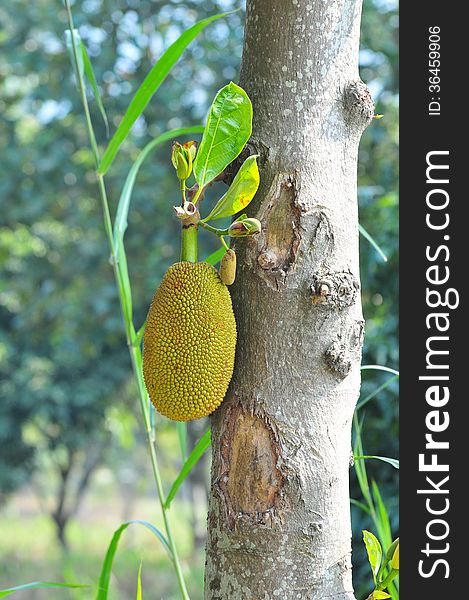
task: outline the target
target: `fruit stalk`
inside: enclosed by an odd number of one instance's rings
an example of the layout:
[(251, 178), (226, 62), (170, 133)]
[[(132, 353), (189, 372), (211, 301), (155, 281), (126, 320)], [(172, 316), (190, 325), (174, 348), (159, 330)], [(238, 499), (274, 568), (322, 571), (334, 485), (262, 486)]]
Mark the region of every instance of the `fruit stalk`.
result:
[(196, 223), (185, 223), (183, 220), (182, 224), (181, 247), (181, 261), (196, 262), (198, 261), (198, 229)]

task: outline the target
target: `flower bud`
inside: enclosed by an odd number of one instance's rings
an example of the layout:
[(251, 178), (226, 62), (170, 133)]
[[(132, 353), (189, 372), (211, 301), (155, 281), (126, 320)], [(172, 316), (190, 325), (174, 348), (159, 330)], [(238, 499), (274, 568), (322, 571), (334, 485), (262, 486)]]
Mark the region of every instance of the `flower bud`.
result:
[[(195, 150), (191, 150), (193, 146), (186, 147), (186, 144), (182, 145), (176, 141), (172, 148), (172, 154), (171, 158), (174, 168), (176, 169), (177, 177), (182, 181), (186, 180), (190, 175), (192, 171), (192, 165), (193, 155), (195, 155)], [(195, 144), (194, 142), (190, 142), (188, 143)]]
[(183, 148), (189, 151), (192, 161), (194, 160), (196, 154), (197, 148), (197, 142), (192, 140), (192, 141), (185, 142), (183, 145)]
[(245, 219), (236, 221), (232, 223), (229, 229), (228, 234), (232, 237), (244, 237), (260, 233), (261, 229), (261, 225), (260, 221), (254, 218), (245, 218)]

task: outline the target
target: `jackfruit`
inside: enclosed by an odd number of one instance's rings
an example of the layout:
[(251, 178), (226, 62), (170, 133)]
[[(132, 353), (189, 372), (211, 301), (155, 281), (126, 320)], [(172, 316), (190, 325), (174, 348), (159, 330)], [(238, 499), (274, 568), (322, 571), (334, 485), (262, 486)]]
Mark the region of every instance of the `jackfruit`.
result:
[(236, 325), (229, 292), (214, 267), (206, 263), (177, 262), (169, 268), (153, 298), (148, 314), (144, 337), (143, 366), (144, 379), (149, 396), (156, 409), (162, 414), (173, 420), (185, 421), (200, 418), (213, 412), (222, 402), (233, 373), (236, 339)]
[(236, 254), (233, 249), (228, 249), (224, 255), (221, 261), (219, 274), (221, 279), (224, 284), (228, 286), (233, 284), (235, 280), (236, 274)]

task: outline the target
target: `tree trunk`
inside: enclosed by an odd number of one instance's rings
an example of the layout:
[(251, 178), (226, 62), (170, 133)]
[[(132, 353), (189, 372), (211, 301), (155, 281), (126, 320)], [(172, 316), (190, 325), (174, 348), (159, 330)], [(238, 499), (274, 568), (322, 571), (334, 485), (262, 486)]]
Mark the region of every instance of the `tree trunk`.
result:
[(248, 0), (241, 83), (253, 101), (254, 121), (250, 150), (260, 154), (261, 186), (250, 212), (261, 220), (264, 233), (237, 245), (240, 266), (232, 294), (238, 328), (238, 341), (235, 373), (226, 399), (212, 418), (213, 440), (212, 484), (209, 510), (205, 597), (209, 599), (354, 599), (351, 577), (351, 537), (348, 477), (351, 454), (351, 422), (360, 387), (360, 361), (364, 324), (360, 304), (356, 178), (358, 144), (363, 131), (375, 113), (371, 96), (357, 74), (361, 0)]

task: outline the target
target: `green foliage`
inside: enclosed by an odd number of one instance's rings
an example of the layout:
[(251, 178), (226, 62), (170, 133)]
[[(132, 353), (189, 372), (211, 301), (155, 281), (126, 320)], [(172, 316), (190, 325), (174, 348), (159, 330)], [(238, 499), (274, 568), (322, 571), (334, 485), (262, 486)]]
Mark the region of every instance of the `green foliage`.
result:
[(167, 497), (165, 503), (165, 507), (169, 508), (181, 485), (195, 465), (200, 459), (204, 453), (211, 445), (211, 432), (209, 428), (203, 435), (195, 445), (191, 453), (185, 462), (178, 476), (175, 480)]
[(399, 538), (392, 542), (383, 557), (383, 553), (381, 545), (377, 538), (369, 531), (363, 530), (363, 538), (372, 572), (375, 587), (371, 594), (368, 596), (367, 600), (379, 600), (393, 597), (389, 593), (385, 592), (386, 588), (391, 588), (392, 582), (397, 576), (399, 572)]
[(214, 179), (240, 154), (250, 137), (252, 128), (252, 105), (245, 91), (232, 82), (219, 91), (211, 106), (203, 137), (194, 162), (194, 174), (200, 190)]
[(260, 178), (257, 163), (258, 155), (251, 155), (244, 161), (233, 180), (228, 190), (216, 204), (208, 216), (202, 221), (206, 222), (213, 220), (232, 216), (244, 209), (252, 200), (258, 188), (260, 182)]
[(368, 558), (372, 571), (373, 576), (373, 580), (376, 584), (378, 573), (381, 567), (382, 553), (381, 545), (375, 536), (371, 532), (364, 530), (363, 533), (363, 540), (367, 550)]
[(142, 588), (141, 579), (142, 563), (140, 563), (137, 580), (137, 585), (136, 600), (142, 600)]
[(222, 246), (207, 257), (203, 260), (208, 263), (214, 266), (220, 262), (226, 252), (226, 248)]
[(123, 237), (128, 225), (128, 217), (130, 205), (136, 179), (140, 169), (147, 158), (163, 143), (181, 136), (191, 135), (203, 132), (204, 128), (196, 125), (191, 127), (177, 128), (166, 132), (160, 135), (147, 144), (140, 153), (134, 162), (128, 174), (123, 187), (118, 204), (116, 216), (114, 224), (114, 242), (116, 246)]
[(19, 591), (23, 591), (36, 589), (51, 588), (84, 588), (89, 587), (85, 585), (64, 583), (58, 582), (32, 582), (32, 583), (20, 585), (15, 587), (2, 590), (0, 590), (0, 598), (4, 597)]
[(164, 53), (152, 68), (133, 97), (125, 113), (100, 162), (98, 173), (104, 175), (111, 165), (121, 145), (127, 137), (133, 125), (143, 112), (151, 99), (182, 54), (188, 45), (203, 29), (214, 21), (228, 14), (223, 13), (218, 15), (212, 16), (197, 23), (183, 33)]
[[(139, 524), (145, 527), (152, 532), (163, 545), (167, 552), (171, 560), (174, 560), (174, 556), (168, 541), (162, 532), (156, 527), (147, 521), (141, 520), (132, 520), (122, 524), (115, 532), (110, 543), (104, 559), (99, 579), (96, 600), (107, 600), (108, 596), (112, 569), (119, 542), (123, 532), (132, 524)], [(139, 577), (140, 579), (140, 570)]]
[(385, 457), (369, 455), (367, 456), (355, 456), (353, 460), (373, 459), (379, 460), (387, 463), (392, 465), (394, 468), (399, 469), (399, 460), (386, 457)]

